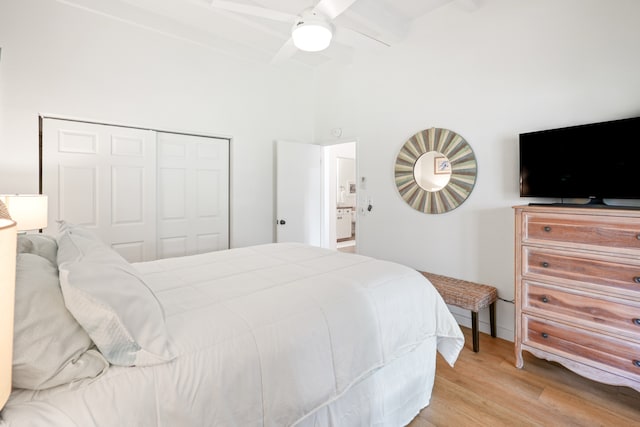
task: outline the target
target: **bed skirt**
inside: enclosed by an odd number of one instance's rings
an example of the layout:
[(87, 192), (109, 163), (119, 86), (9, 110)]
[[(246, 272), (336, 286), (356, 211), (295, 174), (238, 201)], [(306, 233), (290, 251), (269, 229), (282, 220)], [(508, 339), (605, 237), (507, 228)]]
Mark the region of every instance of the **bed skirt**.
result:
[(423, 343), (412, 352), (392, 362), (356, 384), (336, 400), (319, 408), (294, 426), (300, 427), (334, 427), (357, 426), (395, 427), (408, 425), (430, 402), (435, 375), (437, 338), (433, 337)]

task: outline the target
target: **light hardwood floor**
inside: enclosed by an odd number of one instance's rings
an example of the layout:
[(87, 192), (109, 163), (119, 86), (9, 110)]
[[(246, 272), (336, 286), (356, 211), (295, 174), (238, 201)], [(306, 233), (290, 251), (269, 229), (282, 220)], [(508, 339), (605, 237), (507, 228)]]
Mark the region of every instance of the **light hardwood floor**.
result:
[(438, 354), (436, 378), (431, 403), (410, 423), (409, 427), (446, 426), (640, 426), (640, 393), (630, 388), (605, 385), (582, 377), (557, 364), (538, 359), (525, 352), (524, 368), (520, 370), (514, 367), (514, 343), (484, 334), (480, 335), (480, 353), (473, 353), (471, 346), (471, 336), (470, 329), (462, 327), (467, 343), (453, 369)]
[(354, 245), (350, 246), (349, 246), (338, 248), (337, 250), (341, 252), (352, 253), (356, 253), (356, 246)]

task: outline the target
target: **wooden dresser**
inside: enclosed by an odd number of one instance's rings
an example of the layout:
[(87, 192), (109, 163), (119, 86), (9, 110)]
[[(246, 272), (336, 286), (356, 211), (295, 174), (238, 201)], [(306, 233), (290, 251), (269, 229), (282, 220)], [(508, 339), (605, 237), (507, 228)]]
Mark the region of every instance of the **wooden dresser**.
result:
[(516, 311), (515, 350), (517, 368), (523, 367), (522, 351), (528, 351), (537, 357), (557, 362), (579, 374), (604, 383), (629, 386), (640, 392), (640, 210), (629, 210), (561, 207), (555, 206), (516, 206), (515, 211), (516, 252), (515, 281)]

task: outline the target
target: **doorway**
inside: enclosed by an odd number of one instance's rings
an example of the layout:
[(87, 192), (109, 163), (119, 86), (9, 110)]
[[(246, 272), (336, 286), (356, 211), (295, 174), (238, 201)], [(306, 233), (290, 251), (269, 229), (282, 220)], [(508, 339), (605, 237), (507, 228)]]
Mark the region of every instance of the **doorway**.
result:
[(323, 246), (345, 252), (356, 252), (357, 226), (357, 182), (356, 141), (351, 141), (325, 146), (324, 151), (324, 216)]

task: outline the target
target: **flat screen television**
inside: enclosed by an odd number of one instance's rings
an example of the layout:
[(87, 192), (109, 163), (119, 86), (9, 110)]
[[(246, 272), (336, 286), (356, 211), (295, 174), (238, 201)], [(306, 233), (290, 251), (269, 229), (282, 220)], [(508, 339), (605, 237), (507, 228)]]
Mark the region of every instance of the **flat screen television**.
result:
[(519, 134), (520, 164), (520, 197), (559, 198), (564, 199), (585, 198), (591, 199), (591, 204), (604, 204), (603, 199), (640, 199), (640, 117), (624, 119)]

